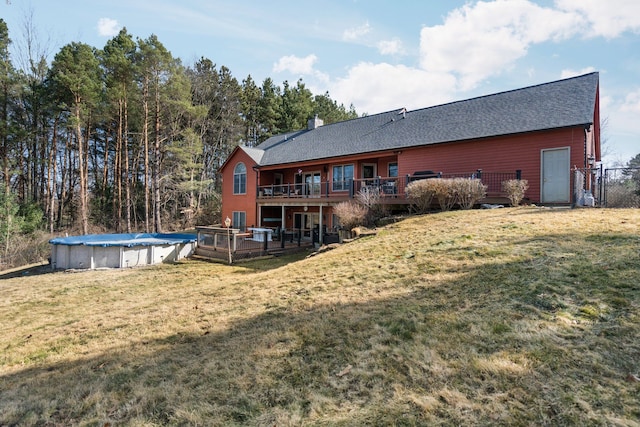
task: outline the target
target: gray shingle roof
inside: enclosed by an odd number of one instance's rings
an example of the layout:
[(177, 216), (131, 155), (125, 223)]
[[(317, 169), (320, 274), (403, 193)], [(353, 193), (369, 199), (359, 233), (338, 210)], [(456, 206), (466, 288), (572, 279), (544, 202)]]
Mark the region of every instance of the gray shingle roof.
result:
[(252, 150), (252, 158), (259, 159), (259, 165), (268, 166), (418, 146), (576, 126), (586, 126), (593, 122), (599, 74), (595, 73), (514, 90), (407, 112), (403, 115), (402, 110), (396, 110), (323, 126), (310, 130), (302, 130), (272, 137)]

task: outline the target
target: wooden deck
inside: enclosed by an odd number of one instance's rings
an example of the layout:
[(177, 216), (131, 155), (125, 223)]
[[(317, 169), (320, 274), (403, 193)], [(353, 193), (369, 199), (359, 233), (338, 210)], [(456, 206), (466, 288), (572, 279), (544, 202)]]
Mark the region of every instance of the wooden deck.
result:
[(230, 251), (232, 260), (237, 260), (293, 252), (306, 249), (313, 246), (312, 241), (304, 238), (298, 239), (296, 234), (284, 233), (284, 242), (278, 238), (270, 240), (266, 235), (258, 235), (254, 233), (245, 233), (238, 230), (229, 230), (225, 228), (204, 226), (196, 227), (198, 234), (197, 244), (195, 255), (201, 257), (224, 260), (228, 261)]

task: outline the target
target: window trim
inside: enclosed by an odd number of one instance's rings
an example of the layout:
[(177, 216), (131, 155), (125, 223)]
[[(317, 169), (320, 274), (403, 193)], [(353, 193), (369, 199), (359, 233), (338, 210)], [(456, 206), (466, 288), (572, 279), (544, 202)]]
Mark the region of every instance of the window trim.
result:
[[(235, 166), (233, 172), (233, 195), (243, 195), (247, 194), (247, 170), (246, 165), (242, 162), (238, 162)], [(238, 172), (239, 167), (244, 168), (244, 172)], [(235, 181), (237, 177), (239, 181)]]
[[(348, 180), (353, 180), (355, 177), (355, 164), (351, 163), (335, 165), (332, 166), (332, 175), (331, 179), (332, 183), (332, 191), (337, 192), (343, 192), (350, 191), (347, 184)], [(349, 167), (350, 165), (352, 172), (352, 176), (346, 180), (344, 171), (345, 167)], [(336, 181), (335, 178), (337, 169), (341, 169), (341, 175), (342, 179)]]
[[(387, 176), (390, 177), (398, 177), (399, 173), (398, 164), (397, 160), (393, 162), (389, 162), (387, 165)], [(394, 176), (391, 175), (391, 165), (395, 165), (396, 171), (396, 175)]]
[[(232, 211), (232, 222), (233, 228), (240, 229), (243, 233), (246, 229), (246, 211)], [(244, 221), (239, 220), (242, 216), (244, 220)]]

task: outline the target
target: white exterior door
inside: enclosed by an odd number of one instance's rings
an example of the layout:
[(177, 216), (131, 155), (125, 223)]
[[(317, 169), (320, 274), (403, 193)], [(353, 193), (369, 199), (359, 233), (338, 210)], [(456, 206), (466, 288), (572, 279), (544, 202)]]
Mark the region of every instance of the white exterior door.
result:
[(556, 149), (542, 150), (541, 157), (541, 203), (570, 203), (570, 152), (569, 148)]

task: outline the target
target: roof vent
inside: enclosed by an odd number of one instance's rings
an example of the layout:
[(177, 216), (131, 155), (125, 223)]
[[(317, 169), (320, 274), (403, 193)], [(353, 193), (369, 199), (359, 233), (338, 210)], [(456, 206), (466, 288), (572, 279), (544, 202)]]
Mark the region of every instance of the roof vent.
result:
[(324, 124), (322, 119), (319, 119), (317, 114), (316, 114), (313, 119), (309, 119), (308, 122), (308, 130), (312, 130), (317, 128), (323, 125)]

